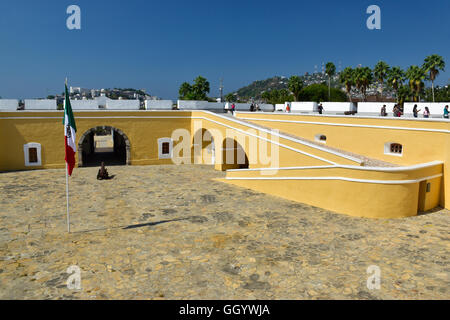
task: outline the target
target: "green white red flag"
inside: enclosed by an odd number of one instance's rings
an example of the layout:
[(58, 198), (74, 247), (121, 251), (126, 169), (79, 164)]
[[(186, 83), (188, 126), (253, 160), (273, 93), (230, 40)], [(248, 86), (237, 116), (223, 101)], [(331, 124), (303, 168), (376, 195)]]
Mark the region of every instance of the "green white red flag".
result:
[(77, 132), (75, 121), (73, 114), (69, 96), (68, 92), (67, 83), (65, 86), (65, 96), (64, 113), (64, 117), (63, 122), (65, 129), (65, 159), (67, 166), (68, 175), (71, 176), (75, 163), (76, 143), (75, 145), (76, 135), (76, 130)]

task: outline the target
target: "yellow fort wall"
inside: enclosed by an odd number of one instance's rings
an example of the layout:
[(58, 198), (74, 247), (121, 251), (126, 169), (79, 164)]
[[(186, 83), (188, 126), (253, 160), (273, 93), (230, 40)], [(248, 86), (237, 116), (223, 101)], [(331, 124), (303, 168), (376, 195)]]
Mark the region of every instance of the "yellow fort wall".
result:
[[(236, 166), (221, 163), (226, 153), (224, 139), (230, 138), (240, 143), (249, 159), (249, 170), (229, 170), (224, 181), (230, 183), (339, 212), (357, 216), (376, 217), (401, 217), (415, 215), (418, 211), (429, 210), (440, 204), (446, 205), (445, 199), (450, 199), (448, 183), (450, 154), (449, 123), (441, 121), (422, 121), (329, 116), (288, 115), (272, 113), (238, 113), (236, 118), (204, 111), (78, 111), (74, 112), (77, 126), (77, 145), (84, 132), (99, 126), (114, 127), (124, 133), (130, 142), (130, 165), (170, 164), (182, 160), (186, 163), (211, 163), (213, 154), (205, 152), (208, 142), (201, 142), (200, 148), (196, 150), (194, 135), (201, 130), (212, 133), (215, 145), (215, 169), (222, 170), (236, 168)], [(18, 111), (14, 112), (0, 112), (0, 171), (64, 167), (64, 144), (62, 119), (63, 111)], [(409, 167), (373, 169), (362, 167), (361, 160), (284, 135), (282, 131), (312, 141), (317, 133), (327, 135), (327, 145), (359, 154)], [(158, 159), (158, 138), (171, 138), (173, 133), (181, 129), (185, 135), (180, 140), (174, 139), (174, 159)], [(42, 166), (37, 167), (25, 167), (23, 145), (30, 142), (41, 143)], [(404, 149), (402, 157), (384, 155), (384, 145), (387, 141), (401, 143)], [(177, 149), (178, 143), (188, 138), (190, 148), (186, 150)], [(273, 132), (255, 125), (278, 129), (281, 133)], [(268, 154), (265, 163), (260, 157), (260, 151)], [(278, 150), (278, 157), (270, 151), (275, 145)], [(281, 169), (269, 172), (270, 167)]]
[[(250, 157), (255, 154), (260, 154), (260, 147), (264, 146), (259, 142), (267, 142), (268, 146), (268, 155), (271, 156), (270, 151), (272, 142), (277, 145), (279, 153), (278, 162), (275, 166), (313, 165), (334, 164), (343, 164), (360, 165), (360, 160), (350, 157), (329, 152), (328, 150), (312, 145), (307, 145), (299, 142), (289, 137), (280, 136), (265, 129), (258, 128), (248, 123), (243, 123), (233, 118), (226, 117), (208, 112), (200, 111), (193, 111), (191, 131), (195, 134), (199, 126), (211, 131), (215, 130), (220, 132), (221, 136), (219, 139), (215, 138), (215, 141), (228, 137), (234, 138), (242, 144), (246, 152)], [(261, 163), (261, 159), (258, 155), (256, 164), (250, 164), (250, 167), (274, 167), (273, 163), (267, 164)], [(257, 142), (255, 148), (251, 150), (251, 141)], [(218, 147), (222, 147), (221, 143)], [(219, 148), (215, 149), (219, 152)]]
[[(318, 134), (327, 135), (326, 145), (366, 156), (400, 165), (413, 165), (437, 160), (444, 162), (442, 190), (440, 194), (440, 205), (450, 209), (450, 202), (445, 200), (450, 198), (450, 121), (446, 120), (424, 119), (417, 120), (411, 119), (397, 118), (364, 117), (348, 116), (314, 115), (267, 113), (251, 113), (239, 112), (237, 117), (253, 123), (277, 129), (281, 131), (311, 140)], [(402, 156), (389, 155), (384, 153), (384, 145), (389, 142), (402, 144), (403, 148)]]
[[(53, 112), (20, 112), (0, 113), (0, 170), (15, 170), (53, 168), (61, 168), (65, 167), (64, 156), (64, 130), (62, 122), (63, 112), (51, 111)], [(123, 111), (104, 111), (88, 112), (74, 112), (77, 129), (77, 145), (84, 132), (99, 126), (110, 126), (120, 130), (130, 139), (131, 164), (143, 165), (150, 164), (172, 164), (171, 159), (158, 159), (158, 146), (157, 139), (165, 137), (170, 138), (174, 130), (182, 128), (190, 131), (190, 112), (180, 112), (176, 114), (169, 112)], [(41, 143), (42, 166), (36, 167), (25, 167), (23, 145), (31, 142)], [(75, 158), (78, 164), (78, 157)]]
[[(423, 211), (429, 210), (439, 205), (439, 196), (441, 188), (442, 162), (433, 162), (416, 168), (375, 169), (347, 166), (332, 166), (280, 169), (271, 175), (265, 176), (261, 175), (262, 170), (248, 170), (228, 171), (225, 181), (232, 184), (271, 194), (288, 199), (302, 202), (337, 212), (355, 216), (375, 218), (396, 218), (416, 215), (418, 210)], [(425, 188), (429, 183), (429, 193)]]

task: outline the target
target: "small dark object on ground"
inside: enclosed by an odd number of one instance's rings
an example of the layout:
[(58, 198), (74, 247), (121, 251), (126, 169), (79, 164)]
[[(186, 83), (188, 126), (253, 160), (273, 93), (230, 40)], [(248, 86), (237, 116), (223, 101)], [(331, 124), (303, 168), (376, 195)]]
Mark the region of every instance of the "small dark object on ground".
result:
[(104, 162), (101, 162), (101, 167), (98, 172), (97, 176), (97, 180), (106, 180), (111, 179), (115, 176), (109, 176), (107, 169), (105, 167)]

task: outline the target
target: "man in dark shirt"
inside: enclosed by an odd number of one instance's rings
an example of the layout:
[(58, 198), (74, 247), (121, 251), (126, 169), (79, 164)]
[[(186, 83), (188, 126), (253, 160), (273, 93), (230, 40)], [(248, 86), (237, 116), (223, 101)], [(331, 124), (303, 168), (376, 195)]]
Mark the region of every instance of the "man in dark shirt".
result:
[(323, 110), (323, 107), (321, 103), (320, 103), (318, 107), (318, 110), (319, 114), (322, 114)]
[(109, 175), (106, 168), (105, 167), (104, 162), (101, 162), (101, 167), (98, 172), (97, 177), (98, 180), (105, 180), (110, 179)]

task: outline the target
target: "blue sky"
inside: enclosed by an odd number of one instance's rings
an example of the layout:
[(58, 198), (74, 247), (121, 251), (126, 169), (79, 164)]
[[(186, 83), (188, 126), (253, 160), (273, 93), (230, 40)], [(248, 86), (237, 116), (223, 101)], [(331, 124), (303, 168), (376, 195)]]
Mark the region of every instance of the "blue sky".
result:
[[(338, 66), (340, 60), (343, 68), (360, 64), (372, 67), (380, 60), (405, 68), (412, 64), (422, 65), (425, 56), (436, 53), (444, 57), (447, 70), (439, 75), (437, 83), (442, 85), (450, 82), (450, 28), (449, 24), (450, 0), (390, 0), (376, 1), (354, 0), (289, 1), (243, 0), (176, 0), (155, 1), (143, 0), (70, 0), (39, 1), (27, 0), (3, 0), (0, 5), (0, 95), (4, 98), (34, 98), (62, 92), (65, 77), (69, 77), (69, 85), (91, 88), (105, 88), (122, 87), (145, 88), (150, 94), (169, 99), (177, 99), (179, 85), (185, 81), (191, 82), (198, 74), (206, 77), (211, 83), (211, 96), (218, 96), (219, 79), (224, 78), (224, 92), (228, 93), (252, 82), (276, 75), (287, 76), (314, 72), (315, 64), (320, 71), (322, 62), (332, 61)], [(71, 3), (81, 7), (81, 30), (67, 30), (66, 25), (66, 9)], [(368, 30), (366, 8), (374, 3), (381, 8), (381, 30)]]

